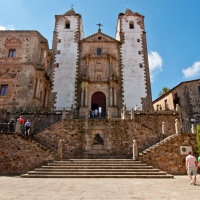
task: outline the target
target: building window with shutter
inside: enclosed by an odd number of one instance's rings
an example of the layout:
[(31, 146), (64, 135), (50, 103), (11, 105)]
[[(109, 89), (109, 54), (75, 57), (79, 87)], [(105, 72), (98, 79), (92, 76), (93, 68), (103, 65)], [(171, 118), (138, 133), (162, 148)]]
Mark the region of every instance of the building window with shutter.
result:
[(0, 90), (0, 96), (6, 96), (7, 94), (8, 89), (8, 85), (1, 85)]
[(10, 58), (14, 58), (16, 55), (16, 49), (9, 49), (8, 57)]

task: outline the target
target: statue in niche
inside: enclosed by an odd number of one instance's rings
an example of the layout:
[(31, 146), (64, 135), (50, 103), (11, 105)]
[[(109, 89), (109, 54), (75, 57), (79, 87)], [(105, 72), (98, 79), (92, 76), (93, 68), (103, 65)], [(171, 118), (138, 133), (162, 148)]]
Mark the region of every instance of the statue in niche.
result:
[(101, 81), (101, 75), (98, 75), (97, 77), (97, 81)]
[(93, 144), (96, 145), (100, 145), (98, 144), (103, 145), (104, 145), (104, 141), (103, 140), (98, 133), (95, 135), (94, 142)]

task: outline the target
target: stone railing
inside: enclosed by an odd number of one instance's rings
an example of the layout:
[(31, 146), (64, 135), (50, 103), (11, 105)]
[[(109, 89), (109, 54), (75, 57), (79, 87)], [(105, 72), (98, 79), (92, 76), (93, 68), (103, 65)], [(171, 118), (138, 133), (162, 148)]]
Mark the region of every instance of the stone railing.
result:
[(0, 123), (0, 133), (14, 133), (15, 131), (15, 124), (14, 122), (11, 126), (9, 123)]

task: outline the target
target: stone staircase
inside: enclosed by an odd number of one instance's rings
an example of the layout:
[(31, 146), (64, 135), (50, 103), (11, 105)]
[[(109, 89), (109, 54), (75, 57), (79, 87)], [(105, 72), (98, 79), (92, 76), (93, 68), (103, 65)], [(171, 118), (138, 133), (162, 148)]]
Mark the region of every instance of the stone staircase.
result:
[(145, 164), (140, 161), (135, 161), (131, 159), (71, 159), (67, 160), (55, 161), (53, 163), (49, 163), (48, 166), (43, 166), (40, 168), (36, 168), (35, 171), (30, 171), (25, 174), (21, 175), (22, 178), (173, 178), (173, 175), (170, 175), (165, 172), (159, 170)]
[(139, 153), (139, 157), (143, 157), (141, 156), (151, 153), (152, 151), (153, 150), (159, 147), (163, 144), (168, 143), (173, 139), (180, 136), (178, 135), (180, 134), (173, 134), (175, 135), (171, 135), (153, 145)]

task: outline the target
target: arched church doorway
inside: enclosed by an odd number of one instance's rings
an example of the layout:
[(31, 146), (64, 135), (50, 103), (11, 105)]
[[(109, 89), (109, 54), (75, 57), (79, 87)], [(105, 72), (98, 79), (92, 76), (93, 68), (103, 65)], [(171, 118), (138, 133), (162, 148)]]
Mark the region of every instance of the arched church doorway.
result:
[(101, 112), (100, 116), (105, 117), (106, 115), (106, 97), (104, 93), (100, 92), (95, 92), (92, 96), (91, 105), (91, 109), (93, 110), (98, 109), (100, 112), (101, 110)]

